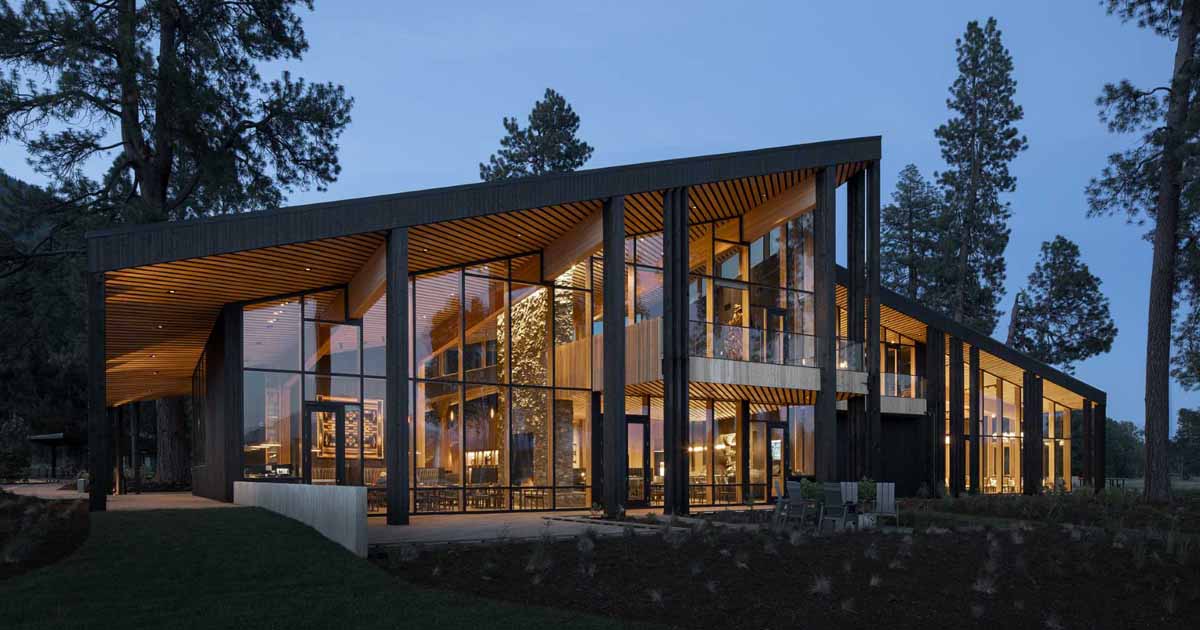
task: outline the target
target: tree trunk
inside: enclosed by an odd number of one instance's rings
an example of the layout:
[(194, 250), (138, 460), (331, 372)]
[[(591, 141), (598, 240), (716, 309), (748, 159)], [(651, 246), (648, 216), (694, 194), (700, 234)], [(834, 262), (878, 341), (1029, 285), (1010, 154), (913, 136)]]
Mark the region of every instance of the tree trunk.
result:
[(1014, 343), (1016, 339), (1016, 334), (1018, 330), (1018, 318), (1020, 313), (1022, 292), (1018, 292), (1014, 299), (1013, 309), (1010, 313), (1010, 319), (1006, 343), (1010, 347), (1014, 347)]
[(190, 483), (191, 461), (190, 442), (187, 429), (187, 415), (184, 410), (184, 397), (173, 397), (156, 400), (157, 421), (156, 426), (158, 464), (155, 473), (155, 481), (162, 483)]
[(1191, 71), (1186, 67), (1193, 59), (1197, 30), (1197, 16), (1200, 0), (1185, 0), (1181, 14), (1170, 96), (1166, 120), (1166, 139), (1164, 143), (1157, 204), (1150, 289), (1145, 380), (1145, 498), (1154, 501), (1167, 501), (1170, 495), (1168, 468), (1169, 399), (1169, 371), (1175, 278), (1178, 220), (1180, 206), (1182, 165), (1180, 153), (1184, 121), (1189, 105)]

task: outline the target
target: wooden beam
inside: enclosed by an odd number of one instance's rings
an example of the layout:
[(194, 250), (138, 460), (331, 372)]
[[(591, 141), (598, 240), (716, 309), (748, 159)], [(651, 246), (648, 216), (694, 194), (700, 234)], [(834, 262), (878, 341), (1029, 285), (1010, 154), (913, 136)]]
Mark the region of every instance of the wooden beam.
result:
[(662, 368), (664, 388), (664, 444), (665, 451), (664, 512), (668, 514), (687, 514), (689, 505), (687, 444), (689, 415), (689, 367), (688, 344), (689, 332), (688, 309), (689, 238), (688, 226), (689, 205), (687, 188), (675, 188), (665, 192), (663, 204), (664, 234), (663, 238), (664, 294), (662, 326)]
[(617, 516), (624, 510), (627, 494), (627, 433), (625, 423), (625, 328), (624, 307), (625, 303), (624, 244), (624, 196), (617, 196), (607, 199), (603, 208), (604, 277), (603, 284), (604, 308), (602, 319), (605, 342), (603, 346), (604, 483), (604, 506), (607, 516)]
[(386, 338), (386, 385), (387, 397), (385, 445), (385, 464), (388, 478), (387, 489), (387, 521), (389, 525), (404, 525), (409, 523), (409, 455), (410, 451), (408, 425), (409, 399), (411, 388), (409, 380), (409, 319), (408, 228), (390, 229), (385, 249), (386, 257), (385, 274), (387, 303)]
[(600, 250), (603, 244), (603, 207), (590, 213), (566, 233), (545, 246), (542, 257), (543, 281), (553, 281), (575, 264)]
[(817, 362), (821, 372), (821, 387), (816, 399), (814, 437), (815, 451), (814, 455), (816, 476), (819, 481), (838, 481), (839, 473), (836, 406), (836, 347), (837, 321), (835, 283), (835, 257), (836, 243), (835, 196), (836, 170), (832, 166), (818, 170), (816, 181), (816, 199), (813, 224), (814, 236), (814, 325), (817, 349)]
[(88, 343), (87, 350), (88, 364), (87, 399), (88, 421), (88, 452), (91, 483), (89, 490), (89, 511), (105, 511), (107, 494), (112, 482), (111, 454), (109, 450), (112, 420), (107, 405), (105, 339), (106, 318), (105, 285), (105, 273), (92, 273), (87, 275)]
[(372, 306), (384, 295), (386, 287), (386, 263), (387, 247), (386, 243), (378, 247), (375, 251), (348, 283), (347, 298), (348, 307), (347, 318), (352, 319), (361, 319)]

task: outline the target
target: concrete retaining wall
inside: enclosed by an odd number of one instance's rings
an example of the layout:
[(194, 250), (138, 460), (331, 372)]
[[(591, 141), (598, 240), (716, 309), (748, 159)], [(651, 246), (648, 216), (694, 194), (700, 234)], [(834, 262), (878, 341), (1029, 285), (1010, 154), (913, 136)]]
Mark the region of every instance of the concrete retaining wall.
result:
[(367, 553), (367, 488), (359, 486), (335, 486), (250, 482), (239, 481), (234, 483), (234, 504), (260, 507), (309, 525), (326, 537), (361, 557), (365, 557)]

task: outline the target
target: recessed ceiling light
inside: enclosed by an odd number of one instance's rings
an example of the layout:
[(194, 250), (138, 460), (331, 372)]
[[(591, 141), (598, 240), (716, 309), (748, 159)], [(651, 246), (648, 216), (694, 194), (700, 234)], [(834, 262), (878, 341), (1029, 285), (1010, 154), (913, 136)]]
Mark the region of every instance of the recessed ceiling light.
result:
[(312, 270), (311, 267), (305, 267), (304, 270), (306, 271), (310, 271)]
[(169, 289), (167, 292), (170, 294), (174, 294), (177, 292), (173, 289)]
[(164, 327), (164, 326), (160, 324), (155, 327), (158, 329), (163, 329)]
[(153, 375), (157, 375), (160, 373), (157, 371), (153, 371)]
[(424, 248), (423, 246), (422, 251), (424, 252), (428, 252), (429, 250), (428, 248)]
[(156, 358), (157, 355), (155, 354), (151, 354), (150, 357), (152, 358)]

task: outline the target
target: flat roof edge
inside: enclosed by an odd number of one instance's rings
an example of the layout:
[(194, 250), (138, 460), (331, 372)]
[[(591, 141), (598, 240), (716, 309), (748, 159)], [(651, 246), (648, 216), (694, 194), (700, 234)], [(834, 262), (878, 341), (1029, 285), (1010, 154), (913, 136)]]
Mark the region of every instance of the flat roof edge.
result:
[(681, 186), (837, 164), (880, 160), (881, 136), (861, 137), (599, 168), (498, 182), (486, 182), (308, 204), (250, 213), (209, 217), (178, 222), (114, 227), (87, 233), (89, 271), (99, 272), (381, 230), (601, 198)]

